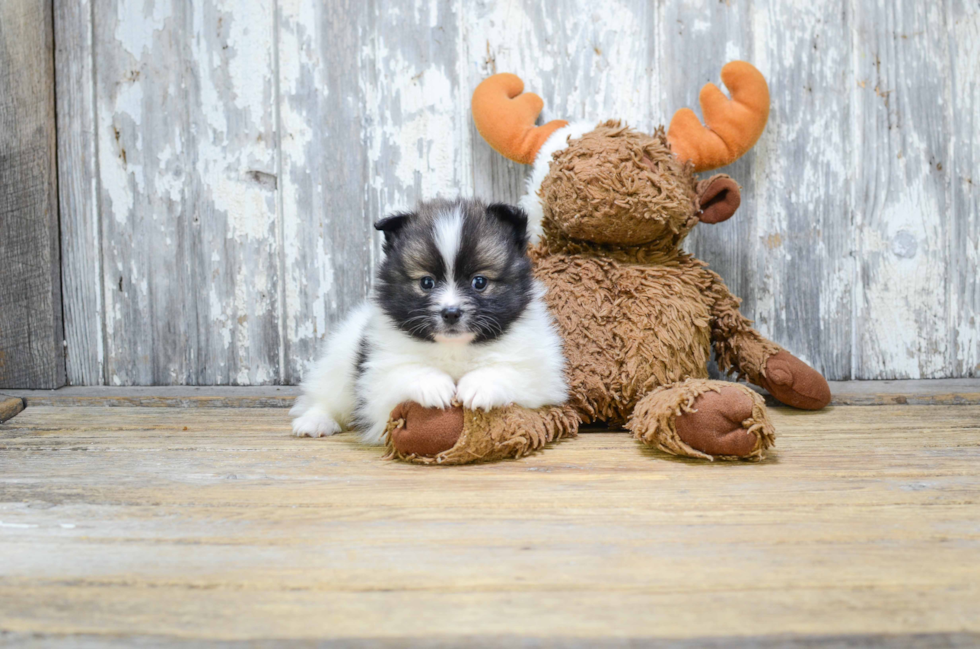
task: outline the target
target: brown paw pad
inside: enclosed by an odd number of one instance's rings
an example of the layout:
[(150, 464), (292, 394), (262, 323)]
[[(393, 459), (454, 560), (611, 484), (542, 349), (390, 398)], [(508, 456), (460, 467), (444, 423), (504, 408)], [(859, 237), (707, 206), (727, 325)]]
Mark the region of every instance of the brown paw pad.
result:
[(754, 403), (750, 396), (738, 388), (722, 388), (720, 392), (708, 391), (697, 397), (694, 403), (695, 412), (685, 412), (675, 419), (675, 428), (678, 435), (684, 442), (693, 448), (708, 454), (741, 457), (749, 456), (755, 449), (758, 443), (758, 437), (743, 428), (742, 423), (751, 417)]
[(458, 406), (446, 409), (432, 408), (425, 408), (414, 402), (405, 402), (396, 407), (391, 414), (391, 420), (404, 422), (401, 426), (391, 430), (392, 445), (401, 454), (429, 457), (434, 456), (453, 447), (461, 435), (463, 428), (463, 408)]

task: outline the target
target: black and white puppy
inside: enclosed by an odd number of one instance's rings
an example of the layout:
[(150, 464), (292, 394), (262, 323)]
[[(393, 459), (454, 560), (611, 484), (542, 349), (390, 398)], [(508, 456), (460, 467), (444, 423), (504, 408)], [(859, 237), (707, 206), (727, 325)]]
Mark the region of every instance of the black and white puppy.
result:
[(567, 394), (560, 337), (543, 302), (543, 289), (533, 278), (527, 251), (527, 216), (521, 209), (503, 204), (460, 199), (424, 202), (413, 212), (386, 217), (374, 225), (384, 233), (384, 257), (371, 298), (349, 316), (329, 341), (326, 351), (302, 385), (303, 393), (291, 411), (296, 436), (328, 436), (348, 427), (360, 430), (363, 443), (381, 444), (390, 412), (401, 402), (414, 401), (425, 407), (449, 407), (454, 400), (471, 409), (488, 409), (513, 403), (529, 408), (563, 403)]

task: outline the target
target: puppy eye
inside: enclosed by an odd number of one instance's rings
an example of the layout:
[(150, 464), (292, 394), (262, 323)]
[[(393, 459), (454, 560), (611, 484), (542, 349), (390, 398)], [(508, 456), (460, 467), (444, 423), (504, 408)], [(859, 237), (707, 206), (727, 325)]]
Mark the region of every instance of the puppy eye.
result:
[(481, 292), (487, 288), (489, 281), (486, 277), (478, 275), (472, 278), (471, 285), (476, 291)]
[(421, 278), (420, 283), (420, 287), (425, 291), (429, 291), (435, 288), (435, 280), (430, 276), (426, 276)]

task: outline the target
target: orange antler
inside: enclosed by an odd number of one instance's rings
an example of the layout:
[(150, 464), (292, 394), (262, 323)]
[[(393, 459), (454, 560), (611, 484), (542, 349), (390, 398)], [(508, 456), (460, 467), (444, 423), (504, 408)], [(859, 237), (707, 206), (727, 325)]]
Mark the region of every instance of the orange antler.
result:
[(537, 128), (533, 124), (543, 108), (543, 100), (534, 93), (521, 94), (524, 86), (523, 81), (514, 74), (500, 73), (487, 78), (478, 85), (472, 96), (472, 111), (475, 124), (482, 137), (497, 151), (509, 159), (525, 164), (532, 164), (538, 151), (550, 135), (568, 124), (563, 120), (554, 120)]
[(730, 101), (714, 84), (708, 83), (702, 88), (699, 98), (705, 122), (703, 126), (690, 108), (678, 110), (671, 121), (667, 136), (674, 154), (681, 160), (694, 162), (695, 171), (706, 171), (729, 164), (743, 155), (755, 144), (762, 133), (768, 118), (770, 103), (768, 86), (762, 74), (750, 63), (734, 60), (723, 67), (720, 77), (733, 96)]

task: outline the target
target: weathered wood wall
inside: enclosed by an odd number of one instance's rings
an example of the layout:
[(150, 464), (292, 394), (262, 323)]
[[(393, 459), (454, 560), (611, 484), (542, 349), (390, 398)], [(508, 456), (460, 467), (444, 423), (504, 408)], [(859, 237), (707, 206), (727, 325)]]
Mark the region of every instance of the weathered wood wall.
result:
[(65, 374), (59, 253), (58, 204), (56, 176), (54, 67), (51, 6), (47, 0), (1, 0), (0, 5), (0, 388), (54, 388), (65, 384)]
[(469, 93), (482, 78), (495, 71), (515, 71), (546, 100), (546, 117), (625, 119), (639, 128), (653, 129), (681, 106), (693, 106), (702, 83), (717, 80), (722, 63), (738, 57), (754, 62), (770, 80), (774, 108), (767, 131), (753, 152), (727, 170), (744, 185), (743, 206), (735, 220), (697, 230), (689, 245), (727, 279), (761, 329), (835, 379), (980, 376), (980, 134), (980, 4), (975, 0), (738, 0), (508, 1), (216, 0), (55, 0), (58, 53), (58, 113), (68, 375), (73, 384), (249, 384), (299, 381), (323, 337), (350, 306), (364, 297), (380, 252), (370, 224), (384, 212), (411, 205), (418, 197), (463, 192), (516, 201), (527, 170), (498, 157), (479, 138), (469, 119)]

